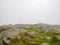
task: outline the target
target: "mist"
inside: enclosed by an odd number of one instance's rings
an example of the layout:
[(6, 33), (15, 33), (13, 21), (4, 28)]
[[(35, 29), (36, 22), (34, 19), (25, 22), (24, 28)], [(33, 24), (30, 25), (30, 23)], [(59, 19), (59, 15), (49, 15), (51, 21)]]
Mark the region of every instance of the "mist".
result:
[(54, 24), (60, 24), (60, 0), (0, 0), (0, 23), (1, 25), (6, 24), (21, 24), (19, 23), (26, 24), (30, 24), (41, 23)]

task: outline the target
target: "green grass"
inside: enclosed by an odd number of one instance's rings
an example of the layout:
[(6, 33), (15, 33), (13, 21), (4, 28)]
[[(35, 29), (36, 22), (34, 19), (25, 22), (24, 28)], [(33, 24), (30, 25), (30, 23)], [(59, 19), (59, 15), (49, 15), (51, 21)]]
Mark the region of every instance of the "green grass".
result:
[[(50, 43), (52, 45), (55, 44), (55, 45), (58, 45), (59, 44), (59, 41), (57, 39), (56, 40), (54, 38), (52, 39), (53, 41), (49, 40), (45, 38), (46, 36), (50, 36), (50, 37), (56, 37), (57, 35), (54, 34), (44, 34), (44, 33), (35, 34), (34, 36), (36, 37), (32, 38), (28, 36), (25, 36), (23, 33), (22, 36), (20, 35), (21, 36), (21, 39), (19, 40), (18, 39), (14, 39), (12, 40), (10, 45), (41, 45), (42, 43), (45, 43), (45, 42)], [(40, 37), (43, 37), (43, 38), (40, 38)], [(35, 43), (32, 43), (32, 42), (35, 42)], [(54, 42), (54, 40), (56, 41)], [(60, 36), (60, 35), (59, 35)], [(56, 43), (55, 43), (56, 42)]]

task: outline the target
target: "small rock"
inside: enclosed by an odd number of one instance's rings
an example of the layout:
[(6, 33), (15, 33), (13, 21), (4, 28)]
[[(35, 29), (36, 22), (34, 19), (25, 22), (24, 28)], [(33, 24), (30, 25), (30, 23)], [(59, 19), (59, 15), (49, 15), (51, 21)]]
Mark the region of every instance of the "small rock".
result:
[(42, 43), (42, 45), (51, 45), (48, 43)]

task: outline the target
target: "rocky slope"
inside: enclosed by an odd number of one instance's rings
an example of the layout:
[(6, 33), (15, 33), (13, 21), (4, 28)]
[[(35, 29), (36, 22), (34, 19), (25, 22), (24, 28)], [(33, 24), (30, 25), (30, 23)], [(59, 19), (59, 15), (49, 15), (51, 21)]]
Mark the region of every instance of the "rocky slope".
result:
[[(60, 25), (50, 25), (50, 24), (43, 24), (43, 23), (38, 23), (38, 24), (16, 24), (16, 25), (12, 25), (10, 24), (10, 25), (3, 25), (3, 26), (0, 26), (0, 41), (1, 43), (0, 44), (2, 44), (2, 40), (5, 39), (9, 37), (13, 39), (13, 38), (19, 38), (20, 39), (23, 36), (24, 38), (21, 39), (28, 38), (30, 40), (30, 38), (34, 39), (35, 41), (34, 42), (37, 41), (36, 39), (38, 39), (39, 42), (39, 41), (44, 39), (45, 41), (42, 41), (45, 42), (46, 41), (47, 42), (46, 40), (49, 40), (50, 41), (49, 38), (51, 37), (52, 38), (54, 36), (58, 37), (58, 39), (60, 39), (59, 35), (60, 36)], [(18, 41), (17, 41), (17, 44), (18, 44)], [(42, 38), (44, 38), (42, 39)], [(46, 38), (48, 38), (46, 39)], [(21, 44), (21, 42), (20, 43)], [(42, 44), (42, 45), (44, 45)], [(22, 34), (22, 35), (21, 34)], [(35, 37), (35, 38), (34, 38)], [(39, 39), (38, 38), (39, 38)], [(41, 38), (41, 39), (40, 39)], [(23, 41), (23, 40), (22, 40)], [(26, 41), (26, 40), (25, 40)], [(32, 40), (33, 41), (33, 40)], [(8, 41), (7, 41), (8, 42)], [(39, 43), (40, 44), (40, 43)]]

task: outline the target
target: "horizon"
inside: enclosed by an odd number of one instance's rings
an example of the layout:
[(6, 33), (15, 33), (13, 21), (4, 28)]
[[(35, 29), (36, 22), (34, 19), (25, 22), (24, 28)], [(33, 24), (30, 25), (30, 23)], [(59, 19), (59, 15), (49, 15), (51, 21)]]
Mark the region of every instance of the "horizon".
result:
[(52, 25), (60, 25), (60, 24), (54, 24), (42, 23), (32, 23), (28, 24), (24, 23), (18, 23), (14, 24), (0, 24), (0, 26), (9, 25), (17, 25), (18, 24), (29, 25), (41, 24)]

